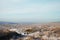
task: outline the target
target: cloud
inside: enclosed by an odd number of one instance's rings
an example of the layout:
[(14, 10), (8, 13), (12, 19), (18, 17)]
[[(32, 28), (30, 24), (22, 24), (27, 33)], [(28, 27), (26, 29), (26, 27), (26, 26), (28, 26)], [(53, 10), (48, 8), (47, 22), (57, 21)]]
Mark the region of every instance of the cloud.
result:
[(5, 2), (3, 3), (8, 2), (23, 2), (28, 0), (0, 0), (0, 2)]
[(30, 0), (0, 0), (0, 2), (3, 4), (0, 4), (0, 14), (25, 14), (29, 13), (27, 14), (31, 13), (35, 14), (36, 13), (44, 13), (42, 14), (47, 13), (53, 12), (60, 11), (60, 4), (59, 6), (60, 3), (59, 2), (55, 2), (43, 3), (28, 3), (30, 4), (27, 3), (27, 4), (23, 2), (27, 2)]
[[(60, 15), (56, 13), (58, 13), (59, 12), (60, 14), (60, 4), (59, 6), (60, 3), (58, 2), (46, 2), (46, 0), (43, 4), (43, 2), (36, 3), (35, 1), (33, 2), (30, 1), (29, 3), (29, 0), (0, 0), (0, 19), (4, 21), (5, 20), (6, 21), (10, 21), (14, 20), (12, 21), (23, 21), (21, 20), (26, 21), (34, 21), (35, 19), (35, 21), (39, 20), (37, 21), (42, 20), (46, 20), (44, 19), (48, 20), (46, 19), (52, 19), (56, 18), (57, 19), (58, 18), (59, 20)], [(58, 15), (59, 15), (59, 16), (58, 17)], [(12, 19), (12, 20), (11, 20), (11, 19)]]
[[(60, 6), (59, 5), (60, 3), (50, 3), (44, 5), (38, 4), (39, 5), (35, 4), (25, 5), (25, 8), (24, 6), (20, 7), (21, 6), (13, 7), (9, 7), (1, 9), (0, 8), (1, 12), (0, 13), (20, 13), (20, 14), (24, 13), (22, 14), (27, 13), (46, 13), (54, 11), (59, 11), (60, 10)], [(18, 0), (14, 0), (12, 1), (16, 1)]]

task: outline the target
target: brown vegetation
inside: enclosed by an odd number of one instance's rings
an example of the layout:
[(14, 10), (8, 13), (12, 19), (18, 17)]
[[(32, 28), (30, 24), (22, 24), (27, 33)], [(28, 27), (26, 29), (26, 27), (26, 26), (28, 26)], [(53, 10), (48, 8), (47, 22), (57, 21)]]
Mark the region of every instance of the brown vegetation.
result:
[[(20, 38), (20, 37), (17, 39), (15, 40), (60, 40), (60, 23), (51, 23), (47, 24), (33, 24), (27, 25), (29, 24), (24, 25), (26, 24), (22, 25), (18, 24), (16, 25), (15, 23), (16, 26), (8, 24), (9, 26), (7, 27), (6, 28), (7, 24), (5, 25), (0, 25), (1, 27), (4, 26), (4, 30), (0, 30), (0, 37), (8, 34), (12, 31), (8, 30), (11, 29), (16, 28), (19, 33), (23, 33), (21, 32), (28, 34), (24, 37)], [(10, 39), (13, 40), (15, 39)], [(14, 30), (14, 32), (15, 32), (15, 31)]]

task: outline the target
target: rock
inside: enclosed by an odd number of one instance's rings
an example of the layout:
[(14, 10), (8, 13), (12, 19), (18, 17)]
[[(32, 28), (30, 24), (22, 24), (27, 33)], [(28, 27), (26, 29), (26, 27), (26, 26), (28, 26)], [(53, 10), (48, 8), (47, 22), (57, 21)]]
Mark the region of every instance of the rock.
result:
[(41, 31), (40, 28), (36, 27), (28, 27), (24, 29), (24, 32), (28, 33), (26, 34), (32, 33), (37, 31)]
[(10, 32), (8, 29), (4, 29), (0, 30), (0, 37), (6, 35)]
[(48, 40), (48, 36), (44, 35), (44, 37), (43, 35), (41, 39), (44, 40)]
[(52, 36), (47, 39), (49, 40), (58, 40), (58, 38), (56, 37), (52, 37)]
[(19, 34), (20, 34), (20, 33), (18, 29), (9, 29), (9, 31), (16, 32)]
[(53, 27), (49, 29), (54, 33), (52, 34), (56, 34), (55, 35), (60, 37), (60, 27)]
[(35, 38), (40, 38), (41, 36), (39, 35), (41, 35), (39, 31), (36, 32), (28, 34), (28, 36), (31, 36)]
[(23, 39), (24, 40), (34, 40), (33, 37), (29, 36), (28, 36)]
[(43, 34), (47, 36), (51, 35), (50, 34), (50, 31), (44, 31)]
[(24, 37), (24, 35), (20, 34), (18, 34), (14, 29), (14, 31), (6, 29), (2, 29), (4, 30), (0, 30), (0, 40), (7, 40), (12, 39), (10, 40), (15, 39), (22, 37)]

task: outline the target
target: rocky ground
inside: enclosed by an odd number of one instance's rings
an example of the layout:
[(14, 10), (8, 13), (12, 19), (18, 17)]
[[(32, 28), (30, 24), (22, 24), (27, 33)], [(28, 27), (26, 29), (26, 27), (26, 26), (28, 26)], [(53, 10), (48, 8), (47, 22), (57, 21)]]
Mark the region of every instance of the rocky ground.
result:
[(60, 40), (60, 23), (49, 23), (45, 24), (1, 24), (0, 27), (0, 40)]

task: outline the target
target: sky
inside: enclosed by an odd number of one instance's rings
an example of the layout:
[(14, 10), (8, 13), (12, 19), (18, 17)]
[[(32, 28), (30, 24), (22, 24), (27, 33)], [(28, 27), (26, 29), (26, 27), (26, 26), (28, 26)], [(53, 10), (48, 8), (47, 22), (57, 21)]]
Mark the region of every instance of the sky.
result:
[(0, 21), (14, 22), (51, 22), (60, 21), (60, 0), (0, 0)]

